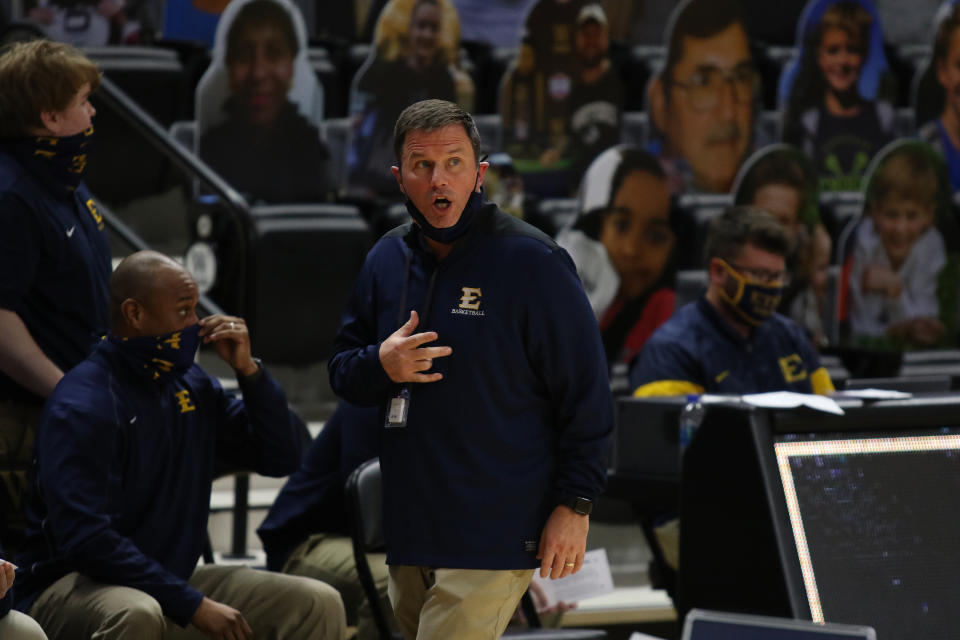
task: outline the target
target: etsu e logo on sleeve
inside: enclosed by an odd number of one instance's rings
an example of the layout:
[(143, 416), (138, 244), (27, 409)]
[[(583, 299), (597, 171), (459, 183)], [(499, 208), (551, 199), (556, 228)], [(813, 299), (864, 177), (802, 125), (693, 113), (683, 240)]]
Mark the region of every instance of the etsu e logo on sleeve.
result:
[(482, 294), (481, 288), (477, 287), (467, 287), (465, 286), (460, 288), (462, 293), (457, 307), (451, 309), (451, 313), (458, 315), (484, 316), (485, 312), (481, 310)]

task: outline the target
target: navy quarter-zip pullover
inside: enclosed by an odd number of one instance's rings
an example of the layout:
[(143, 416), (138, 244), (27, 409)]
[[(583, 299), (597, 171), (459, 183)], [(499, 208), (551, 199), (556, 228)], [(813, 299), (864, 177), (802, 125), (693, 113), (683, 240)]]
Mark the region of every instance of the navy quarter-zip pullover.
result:
[(561, 500), (571, 497), (596, 498), (604, 489), (609, 435), (612, 430), (612, 404), (601, 340), (595, 319), (568, 254), (538, 230), (484, 202), (464, 236), (457, 240), (448, 256), (438, 263), (425, 248), (418, 227), (409, 223), (385, 235), (369, 253), (344, 317), (328, 367), (334, 391), (354, 404), (385, 406), (396, 389), (379, 362), (379, 346), (417, 309), (421, 321), (415, 332), (437, 331), (437, 345), (452, 346), (452, 355), (435, 360), (433, 370), (443, 373), (442, 381), (412, 385), (407, 427), (383, 429), (381, 463), (384, 475), (384, 510), (389, 564), (481, 569), (524, 569), (539, 566), (535, 556), (545, 520)]

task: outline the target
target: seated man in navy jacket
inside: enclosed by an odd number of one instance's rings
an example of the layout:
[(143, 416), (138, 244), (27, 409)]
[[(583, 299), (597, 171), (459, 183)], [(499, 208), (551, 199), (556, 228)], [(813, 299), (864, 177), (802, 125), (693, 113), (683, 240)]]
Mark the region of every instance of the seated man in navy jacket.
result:
[[(37, 435), (33, 485), (28, 508), (28, 537), (17, 563), (25, 570), (18, 583), (16, 608), (31, 613), (52, 640), (78, 637), (156, 639), (202, 633), (215, 638), (342, 638), (345, 626), (342, 602), (335, 590), (318, 581), (238, 567), (196, 566), (204, 545), (215, 457), (269, 476), (281, 476), (296, 469), (301, 450), (282, 389), (251, 355), (248, 332), (242, 319), (220, 315), (197, 320), (198, 287), (189, 273), (168, 257), (154, 252), (139, 252), (123, 260), (110, 279), (111, 332), (85, 361), (65, 375), (46, 404)], [(193, 362), (200, 341), (211, 344), (236, 373), (244, 401), (225, 393), (217, 382)]]
[[(379, 455), (380, 432), (383, 428), (377, 407), (359, 407), (342, 400), (334, 413), (314, 440), (302, 461), (299, 469), (292, 474), (275, 501), (258, 531), (266, 553), (268, 569), (318, 579), (336, 588), (343, 599), (349, 625), (357, 627), (357, 640), (377, 640), (379, 634), (356, 571), (345, 492), (345, 483), (351, 472), (364, 462)], [(367, 558), (382, 599), (382, 609), (393, 626), (393, 619), (387, 594), (388, 575), (384, 553), (370, 553)]]
[(650, 337), (629, 374), (635, 396), (653, 396), (716, 393), (741, 394), (774, 391), (827, 394), (835, 388), (805, 332), (791, 320), (775, 312), (780, 301), (787, 276), (784, 259), (791, 244), (786, 230), (767, 212), (749, 207), (732, 207), (711, 222), (705, 248), (709, 282), (705, 295), (680, 309)]
[[(715, 393), (740, 394), (776, 391), (827, 394), (835, 388), (804, 330), (788, 318), (776, 313), (787, 278), (785, 257), (790, 247), (789, 232), (766, 211), (750, 207), (732, 207), (710, 222), (705, 251), (709, 279), (708, 289), (702, 297), (684, 306), (656, 330), (644, 346), (630, 373), (630, 382), (637, 397)], [(675, 569), (679, 563), (677, 519), (672, 519), (657, 529), (657, 540), (670, 567)]]

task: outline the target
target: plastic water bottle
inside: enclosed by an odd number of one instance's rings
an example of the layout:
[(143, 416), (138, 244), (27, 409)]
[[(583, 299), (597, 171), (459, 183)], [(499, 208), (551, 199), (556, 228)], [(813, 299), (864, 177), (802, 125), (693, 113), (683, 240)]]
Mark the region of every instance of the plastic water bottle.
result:
[(679, 451), (682, 464), (683, 454), (701, 423), (704, 415), (704, 407), (700, 400), (700, 395), (694, 394), (687, 395), (687, 402), (681, 411), (679, 419)]

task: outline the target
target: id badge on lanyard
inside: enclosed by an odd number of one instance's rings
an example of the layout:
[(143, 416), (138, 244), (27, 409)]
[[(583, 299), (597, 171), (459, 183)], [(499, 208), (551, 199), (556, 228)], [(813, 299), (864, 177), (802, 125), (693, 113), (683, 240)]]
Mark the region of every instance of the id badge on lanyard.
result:
[(387, 428), (405, 428), (407, 425), (407, 421), (410, 403), (410, 384), (405, 384), (400, 387), (399, 391), (392, 396), (388, 402), (384, 426)]

